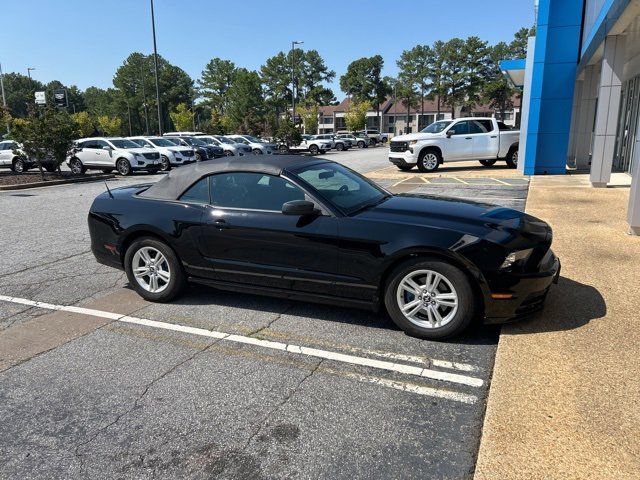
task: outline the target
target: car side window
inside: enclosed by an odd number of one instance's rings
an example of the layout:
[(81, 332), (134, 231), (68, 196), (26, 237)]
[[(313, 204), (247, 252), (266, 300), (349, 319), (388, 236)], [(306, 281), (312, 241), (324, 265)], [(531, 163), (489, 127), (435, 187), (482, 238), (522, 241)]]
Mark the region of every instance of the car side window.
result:
[(450, 131), (452, 135), (464, 135), (469, 133), (469, 122), (467, 121), (461, 121), (452, 126), (449, 131)]
[(472, 121), (470, 122), (469, 123), (469, 133), (472, 134), (477, 134), (486, 133), (488, 132), (484, 125), (478, 121)]
[(109, 145), (106, 141), (100, 140), (96, 140), (95, 143), (95, 147), (93, 148), (101, 149), (106, 146), (110, 146)]
[(209, 176), (201, 179), (193, 185), (180, 197), (180, 201), (192, 203), (205, 204), (210, 204), (209, 183)]
[(230, 172), (214, 175), (210, 177), (211, 204), (220, 207), (258, 210), (281, 211), (283, 204), (293, 200), (304, 200), (305, 196), (303, 191), (288, 181), (281, 177), (257, 173), (237, 172)]
[(486, 120), (477, 120), (476, 122), (484, 128), (486, 132), (492, 132), (494, 128), (492, 120), (488, 120), (484, 119)]

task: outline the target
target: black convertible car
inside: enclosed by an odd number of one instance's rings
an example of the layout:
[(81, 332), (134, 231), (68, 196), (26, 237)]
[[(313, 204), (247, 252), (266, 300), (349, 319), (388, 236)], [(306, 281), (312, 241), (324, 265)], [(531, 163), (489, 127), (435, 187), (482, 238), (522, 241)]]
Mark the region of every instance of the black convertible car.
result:
[(511, 209), (459, 200), (409, 195), (393, 195), (352, 170), (331, 161), (295, 156), (248, 156), (186, 166), (173, 171), (157, 183), (120, 188), (98, 195), (90, 209), (89, 222), (93, 254), (100, 263), (126, 270), (130, 283), (143, 298), (163, 303), (174, 298), (189, 281), (226, 289), (295, 299), (378, 309), (383, 303), (396, 325), (410, 334), (425, 338), (446, 338), (461, 332), (476, 317), (495, 324), (528, 314), (541, 308), (551, 283), (558, 279), (560, 263), (551, 250), (552, 230), (544, 221)]

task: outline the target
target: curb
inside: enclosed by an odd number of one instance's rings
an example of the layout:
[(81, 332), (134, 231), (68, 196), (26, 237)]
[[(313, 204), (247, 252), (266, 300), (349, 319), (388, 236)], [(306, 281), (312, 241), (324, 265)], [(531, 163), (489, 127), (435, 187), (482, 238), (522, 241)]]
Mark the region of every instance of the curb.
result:
[(20, 190), (40, 187), (61, 185), (75, 183), (80, 183), (115, 178), (115, 174), (103, 174), (101, 175), (92, 175), (70, 179), (52, 180), (42, 182), (13, 185), (4, 185), (0, 186), (0, 191), (5, 191)]

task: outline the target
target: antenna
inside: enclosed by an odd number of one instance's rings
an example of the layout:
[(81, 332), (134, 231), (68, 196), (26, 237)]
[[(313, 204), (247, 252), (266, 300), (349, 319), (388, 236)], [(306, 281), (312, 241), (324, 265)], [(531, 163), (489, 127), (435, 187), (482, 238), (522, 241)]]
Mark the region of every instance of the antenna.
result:
[(114, 197), (106, 181), (106, 179), (104, 182), (108, 193), (111, 199), (115, 198)]

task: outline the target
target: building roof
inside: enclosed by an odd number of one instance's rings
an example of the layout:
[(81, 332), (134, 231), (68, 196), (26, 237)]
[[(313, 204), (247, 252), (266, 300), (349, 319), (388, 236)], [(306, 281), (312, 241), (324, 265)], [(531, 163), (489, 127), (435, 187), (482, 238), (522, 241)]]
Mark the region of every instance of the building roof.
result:
[(247, 155), (243, 157), (224, 157), (220, 159), (196, 163), (171, 170), (169, 174), (146, 190), (138, 195), (144, 197), (165, 200), (176, 200), (183, 194), (185, 190), (201, 178), (211, 174), (234, 171), (239, 172), (252, 172), (273, 175), (279, 175), (287, 168), (327, 161), (315, 158), (292, 155)]

